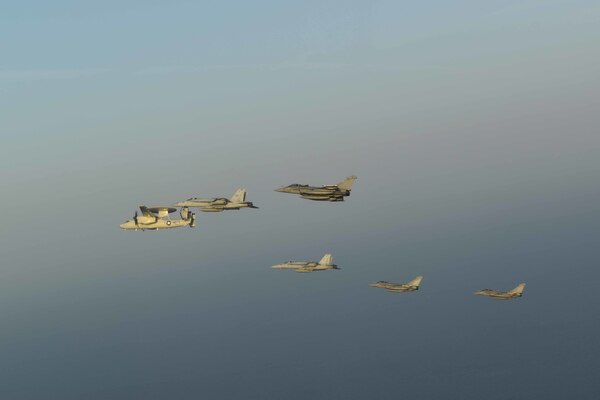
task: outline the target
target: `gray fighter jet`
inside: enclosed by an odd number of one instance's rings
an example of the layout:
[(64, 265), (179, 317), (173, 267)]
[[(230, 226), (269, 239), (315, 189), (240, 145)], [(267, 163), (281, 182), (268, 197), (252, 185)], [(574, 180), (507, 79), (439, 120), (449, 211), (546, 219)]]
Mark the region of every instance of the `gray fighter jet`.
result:
[(518, 286), (511, 290), (506, 292), (489, 289), (485, 289), (478, 291), (474, 292), (475, 295), (481, 295), (490, 297), (496, 299), (502, 300), (506, 300), (519, 297), (522, 297), (522, 294), (526, 285), (525, 283), (520, 283)]
[(406, 283), (393, 283), (385, 281), (379, 281), (374, 283), (370, 283), (369, 285), (375, 287), (383, 288), (391, 292), (407, 292), (414, 291), (418, 290), (421, 282), (424, 276), (418, 276), (411, 281)]
[(356, 176), (350, 176), (336, 185), (327, 185), (318, 187), (300, 184), (294, 184), (277, 189), (274, 191), (285, 193), (299, 194), (302, 198), (319, 201), (329, 201), (333, 202), (344, 201), (344, 197), (350, 195), (352, 185), (357, 178)]
[(180, 211), (181, 219), (171, 219), (168, 214), (175, 212), (176, 208), (164, 206), (152, 207), (140, 206), (140, 210), (143, 214), (139, 216), (136, 210), (133, 218), (121, 224), (120, 227), (125, 230), (154, 230), (176, 228), (185, 226), (194, 227), (196, 226), (194, 213), (189, 211), (188, 207), (183, 207)]
[(222, 198), (207, 199), (195, 198), (195, 197), (184, 201), (173, 204), (178, 207), (198, 207), (203, 212), (221, 212), (225, 210), (238, 210), (242, 208), (251, 208), (258, 209), (258, 207), (254, 206), (252, 202), (245, 201), (246, 195), (246, 190), (242, 188), (239, 188), (230, 199)]
[(306, 273), (325, 270), (340, 269), (337, 265), (333, 264), (333, 258), (331, 254), (325, 254), (323, 258), (318, 262), (302, 262), (290, 261), (272, 266), (272, 268), (277, 269), (291, 269), (297, 272)]

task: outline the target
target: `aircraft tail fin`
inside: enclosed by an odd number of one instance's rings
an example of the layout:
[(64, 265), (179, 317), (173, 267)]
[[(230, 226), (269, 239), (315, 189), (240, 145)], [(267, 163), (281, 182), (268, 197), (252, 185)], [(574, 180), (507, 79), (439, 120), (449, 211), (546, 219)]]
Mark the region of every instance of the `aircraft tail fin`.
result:
[(246, 190), (242, 188), (239, 188), (233, 195), (230, 200), (233, 203), (237, 204), (242, 203), (245, 201), (246, 195)]
[(190, 216), (189, 208), (187, 207), (182, 207), (180, 211), (180, 215), (182, 220), (187, 221)]
[(325, 265), (329, 266), (333, 265), (333, 258), (331, 254), (325, 254), (321, 260), (319, 262), (320, 265)]
[(412, 286), (419, 287), (420, 284), (423, 278), (423, 276), (418, 276), (412, 280), (411, 281), (407, 283), (407, 285)]
[(357, 178), (357, 177), (353, 175), (348, 177), (344, 180), (337, 184), (338, 188), (342, 190), (351, 190), (351, 188), (354, 182)]
[(521, 294), (522, 294), (526, 285), (525, 283), (520, 283), (519, 285), (510, 291), (510, 293)]

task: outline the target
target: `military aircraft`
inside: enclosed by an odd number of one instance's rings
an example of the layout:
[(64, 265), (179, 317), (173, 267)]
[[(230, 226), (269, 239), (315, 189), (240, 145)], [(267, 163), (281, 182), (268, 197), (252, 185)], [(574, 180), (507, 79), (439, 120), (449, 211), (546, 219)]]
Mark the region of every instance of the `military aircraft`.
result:
[(379, 281), (374, 283), (370, 283), (369, 285), (375, 287), (383, 288), (391, 292), (407, 292), (414, 291), (418, 290), (421, 282), (424, 276), (418, 276), (411, 281), (406, 283), (393, 283), (385, 281)]
[(325, 270), (340, 269), (337, 265), (333, 264), (333, 258), (331, 254), (325, 254), (323, 258), (318, 262), (300, 262), (290, 261), (272, 266), (272, 268), (277, 269), (291, 269), (297, 272), (306, 273)]
[(520, 283), (518, 286), (511, 290), (506, 292), (489, 289), (485, 289), (474, 292), (475, 295), (481, 295), (490, 297), (496, 299), (502, 300), (506, 300), (518, 297), (522, 297), (522, 294), (526, 285), (525, 283)]
[(254, 206), (252, 202), (245, 201), (246, 197), (246, 190), (242, 188), (239, 188), (230, 199), (222, 198), (207, 199), (195, 198), (191, 198), (185, 201), (175, 203), (174, 206), (181, 207), (197, 207), (204, 212), (221, 212), (225, 210), (238, 210), (242, 208), (251, 208), (258, 209), (258, 207)]
[(120, 227), (126, 230), (152, 230), (176, 228), (185, 226), (194, 227), (196, 226), (195, 219), (195, 214), (186, 207), (181, 208), (180, 213), (181, 219), (170, 219), (169, 214), (175, 212), (176, 208), (164, 206), (152, 207), (140, 206), (141, 216), (139, 216), (136, 210), (133, 218), (121, 224)]
[(350, 195), (352, 185), (357, 178), (356, 176), (350, 176), (336, 185), (327, 185), (318, 187), (300, 184), (294, 184), (277, 189), (274, 191), (285, 193), (299, 194), (302, 198), (319, 201), (329, 201), (333, 202), (344, 201), (344, 197)]

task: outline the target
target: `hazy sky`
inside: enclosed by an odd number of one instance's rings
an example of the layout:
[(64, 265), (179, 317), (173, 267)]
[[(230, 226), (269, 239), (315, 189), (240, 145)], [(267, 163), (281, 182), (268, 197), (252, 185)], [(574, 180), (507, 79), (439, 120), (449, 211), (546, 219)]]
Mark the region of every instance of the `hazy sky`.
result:
[[(592, 1), (418, 2), (382, 1), (231, 2), (157, 1), (108, 2), (0, 2), (0, 180), (4, 213), (0, 231), (0, 398), (12, 399), (389, 399), (393, 398), (598, 399), (600, 240), (600, 3)], [(242, 185), (259, 210), (198, 215), (198, 228), (158, 232), (123, 232), (117, 227), (141, 205), (169, 204), (193, 196), (229, 196)], [(351, 196), (344, 204), (312, 202), (272, 191), (290, 183), (333, 184), (352, 174), (359, 176)], [(288, 260), (318, 260), (328, 251), (343, 269), (310, 274), (270, 270), (271, 265)], [(407, 281), (424, 274), (421, 291), (397, 296), (367, 286), (372, 280)], [(525, 297), (511, 302), (496, 302), (471, 295), (480, 288), (508, 289), (527, 281)]]

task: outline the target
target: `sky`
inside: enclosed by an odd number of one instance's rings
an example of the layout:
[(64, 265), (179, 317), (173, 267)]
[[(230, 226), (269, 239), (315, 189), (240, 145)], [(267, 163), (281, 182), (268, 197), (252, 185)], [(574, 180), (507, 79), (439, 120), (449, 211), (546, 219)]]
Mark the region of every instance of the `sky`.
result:
[[(0, 3), (0, 178), (4, 215), (0, 230), (0, 397), (13, 400), (46, 398), (85, 399), (302, 399), (481, 398), (597, 399), (600, 350), (597, 289), (600, 230), (600, 79), (600, 5), (595, 1), (416, 2), (392, 1), (220, 2), (169, 1), (58, 2), (8, 1)], [(143, 205), (169, 204), (191, 197), (228, 197), (240, 186), (260, 209), (198, 215), (197, 227), (155, 232), (124, 232), (117, 227)], [(291, 183), (332, 184), (353, 173), (359, 177), (345, 203), (313, 202), (272, 190)], [(303, 274), (269, 268), (285, 260), (318, 260), (328, 251), (342, 270)], [(404, 282), (423, 274), (421, 291), (394, 295), (368, 286), (373, 280)], [(521, 282), (528, 283), (523, 297), (507, 303), (473, 296), (481, 288), (509, 290)]]

